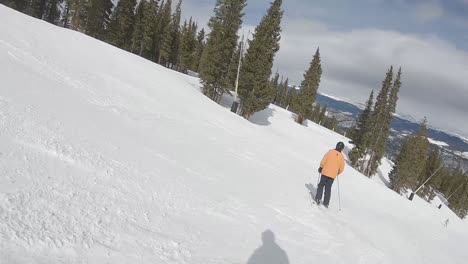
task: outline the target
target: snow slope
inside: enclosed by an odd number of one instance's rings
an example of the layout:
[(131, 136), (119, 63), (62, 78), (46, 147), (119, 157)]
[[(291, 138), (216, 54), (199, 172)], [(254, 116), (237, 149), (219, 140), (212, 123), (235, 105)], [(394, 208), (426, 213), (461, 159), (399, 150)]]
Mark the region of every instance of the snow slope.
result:
[[(291, 263), (466, 263), (468, 254), (463, 246), (468, 242), (468, 225), (444, 207), (440, 210), (418, 199), (412, 202), (390, 191), (374, 180), (370, 180), (348, 167), (340, 180), (342, 211), (338, 210), (337, 182), (333, 185), (332, 207), (328, 210), (311, 205), (306, 185), (313, 189), (317, 179), (317, 168), (323, 153), (345, 138), (312, 123), (305, 127), (294, 123), (289, 112), (273, 106), (254, 116), (251, 123), (210, 101), (200, 93), (198, 80), (169, 70), (76, 32), (65, 30), (26, 16), (0, 5), (0, 263), (176, 263), (217, 264), (230, 263), (267, 264), (268, 259), (286, 253)], [(262, 246), (261, 233), (270, 229), (276, 237), (275, 243), (266, 235)], [(450, 219), (449, 225), (444, 227), (445, 219)]]

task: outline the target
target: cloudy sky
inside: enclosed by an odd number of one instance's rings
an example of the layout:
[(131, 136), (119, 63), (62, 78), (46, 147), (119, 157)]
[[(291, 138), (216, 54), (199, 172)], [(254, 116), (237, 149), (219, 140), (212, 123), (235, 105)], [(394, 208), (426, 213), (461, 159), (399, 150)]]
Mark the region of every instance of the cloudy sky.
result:
[[(302, 76), (309, 63), (316, 48), (320, 47), (324, 72), (319, 91), (356, 103), (364, 103), (372, 89), (378, 90), (389, 66), (402, 67), (403, 75), (403, 82), (397, 113), (420, 120), (427, 115), (431, 126), (468, 137), (468, 0), (284, 0), (283, 5), (285, 12), (282, 24), (283, 31), (280, 50), (276, 56), (274, 69), (297, 84), (302, 80)], [(215, 0), (183, 0), (183, 11), (185, 16), (194, 16), (201, 25), (205, 25), (211, 15)], [(269, 6), (270, 0), (248, 0), (244, 18), (244, 32), (255, 27)]]

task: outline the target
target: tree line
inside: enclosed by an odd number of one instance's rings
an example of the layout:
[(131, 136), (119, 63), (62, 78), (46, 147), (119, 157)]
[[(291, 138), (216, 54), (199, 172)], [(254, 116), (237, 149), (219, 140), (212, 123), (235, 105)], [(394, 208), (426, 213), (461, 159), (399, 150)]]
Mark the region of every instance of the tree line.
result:
[(239, 60), (241, 63), (238, 84), (238, 96), (240, 100), (240, 114), (248, 120), (254, 113), (266, 109), (270, 102), (289, 109), (297, 114), (296, 122), (302, 124), (306, 118), (329, 123), (331, 127), (336, 127), (336, 120), (325, 120), (324, 115), (326, 109), (320, 108), (320, 112), (313, 108), (322, 73), (319, 48), (315, 53), (309, 67), (304, 74), (304, 78), (298, 90), (289, 88), (288, 79), (284, 80), (277, 74), (272, 78), (272, 69), (274, 57), (280, 48), (279, 42), (281, 37), (281, 22), (283, 14), (282, 6), (282, 0), (273, 1), (253, 33), (252, 38), (248, 37), (247, 46), (240, 41), (237, 33), (242, 25), (243, 10), (246, 5), (246, 0), (217, 0), (214, 10), (214, 14), (209, 21), (210, 33), (208, 37), (206, 47), (201, 59), (199, 71), (201, 80), (203, 85), (202, 90), (205, 95), (218, 103), (223, 95), (232, 91), (235, 87)]
[(419, 130), (408, 137), (403, 145), (399, 154), (396, 159), (392, 170), (389, 174), (390, 184), (390, 188), (399, 193), (408, 190), (414, 192), (422, 198), (429, 202), (438, 194), (442, 194), (447, 199), (448, 205), (459, 217), (464, 218), (468, 213), (468, 175), (462, 170), (460, 164), (455, 168), (450, 168), (444, 164), (440, 147), (430, 149), (427, 137), (427, 119), (424, 119), (420, 126)]
[(204, 29), (198, 30), (198, 25), (192, 18), (181, 23), (182, 12), (181, 8), (182, 0), (177, 3), (175, 10), (172, 10), (172, 0), (142, 0), (137, 4), (137, 0), (119, 0), (115, 7), (112, 0), (0, 0), (0, 2), (28, 15), (44, 20), (56, 25), (82, 32), (90, 36), (108, 43), (170, 68), (184, 72), (191, 70), (197, 72), (204, 48), (206, 35)]
[[(442, 158), (441, 149), (435, 147), (431, 150), (427, 135), (427, 119), (425, 118), (422, 122), (418, 131), (407, 137), (396, 158), (395, 163), (389, 175), (389, 188), (400, 194), (407, 191), (414, 192), (419, 196), (429, 202), (438, 194), (442, 194), (446, 198), (449, 206), (459, 217), (464, 218), (468, 213), (468, 176), (459, 165), (454, 169), (445, 165)], [(390, 66), (374, 103), (374, 91), (371, 91), (364, 110), (361, 113), (355, 126), (351, 128), (348, 134), (355, 147), (348, 153), (352, 166), (368, 177), (375, 175), (385, 153), (393, 116), (396, 110), (399, 92), (402, 84), (401, 80), (402, 74), (401, 67), (394, 78), (393, 67)]]

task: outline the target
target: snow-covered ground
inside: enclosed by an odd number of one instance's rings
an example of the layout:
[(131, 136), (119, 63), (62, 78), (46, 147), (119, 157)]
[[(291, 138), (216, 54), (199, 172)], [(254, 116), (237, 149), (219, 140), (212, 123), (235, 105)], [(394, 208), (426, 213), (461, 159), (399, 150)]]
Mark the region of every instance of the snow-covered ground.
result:
[(430, 138), (428, 138), (428, 140), (431, 144), (443, 147), (447, 147), (450, 145), (445, 142), (441, 141), (440, 141)]
[[(445, 207), (440, 209), (419, 199), (411, 202), (388, 189), (376, 179), (369, 180), (348, 166), (339, 180), (342, 211), (338, 210), (338, 182), (334, 183), (331, 206), (328, 210), (311, 205), (308, 189), (316, 186), (318, 165), (323, 154), (340, 140), (347, 141), (341, 136), (310, 122), (307, 127), (293, 123), (290, 112), (273, 106), (255, 115), (250, 123), (204, 97), (199, 91), (199, 80), (174, 72), (76, 32), (65, 30), (0, 6), (0, 263), (122, 263), (267, 264), (268, 260), (285, 253), (292, 263), (467, 263), (468, 225)], [(265, 243), (260, 239), (264, 230), (272, 230), (264, 235)]]
[(320, 95), (330, 98), (336, 101), (349, 102), (345, 100), (335, 96), (331, 95), (321, 92), (319, 92)]
[(467, 159), (468, 159), (468, 152), (455, 152), (455, 154), (456, 154)]

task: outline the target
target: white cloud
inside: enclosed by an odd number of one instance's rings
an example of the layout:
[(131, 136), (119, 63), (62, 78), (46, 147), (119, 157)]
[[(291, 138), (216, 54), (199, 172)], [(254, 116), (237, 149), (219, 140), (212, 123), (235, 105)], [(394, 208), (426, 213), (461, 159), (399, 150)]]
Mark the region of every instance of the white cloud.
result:
[(468, 87), (464, 84), (468, 83), (468, 54), (448, 43), (433, 36), (424, 37), (404, 34), (398, 32), (373, 29), (344, 32), (333, 31), (321, 24), (292, 18), (286, 18), (283, 24), (283, 29), (281, 48), (276, 58), (274, 71), (278, 70), (296, 83), (301, 82), (303, 73), (311, 59), (316, 48), (320, 46), (324, 71), (320, 91), (348, 100), (358, 103), (365, 102), (371, 89), (379, 90), (387, 68), (392, 64), (396, 67), (402, 66), (403, 70), (403, 85), (400, 95), (400, 99), (397, 111), (403, 114), (413, 116), (419, 119), (427, 116), (431, 125), (464, 135), (468, 135), (468, 125), (464, 120), (468, 111), (468, 107), (465, 102), (468, 97)]
[(444, 14), (444, 10), (440, 5), (435, 2), (426, 2), (417, 6), (416, 11), (416, 18), (419, 22), (424, 23), (431, 22), (440, 19)]

